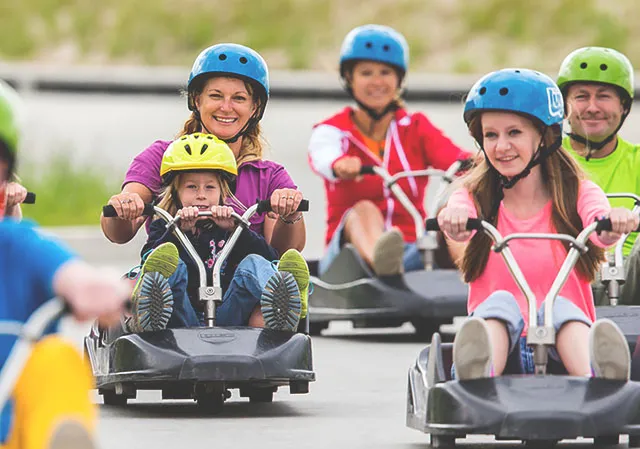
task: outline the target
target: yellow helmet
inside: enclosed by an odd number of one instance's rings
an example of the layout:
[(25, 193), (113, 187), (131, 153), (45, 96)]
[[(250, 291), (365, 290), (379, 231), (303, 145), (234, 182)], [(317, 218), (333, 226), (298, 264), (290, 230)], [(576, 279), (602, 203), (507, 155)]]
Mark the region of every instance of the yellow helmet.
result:
[(167, 184), (178, 171), (203, 170), (219, 170), (230, 176), (231, 180), (237, 176), (237, 163), (233, 152), (225, 142), (213, 135), (201, 133), (195, 133), (182, 136), (171, 143), (163, 155), (160, 174)]

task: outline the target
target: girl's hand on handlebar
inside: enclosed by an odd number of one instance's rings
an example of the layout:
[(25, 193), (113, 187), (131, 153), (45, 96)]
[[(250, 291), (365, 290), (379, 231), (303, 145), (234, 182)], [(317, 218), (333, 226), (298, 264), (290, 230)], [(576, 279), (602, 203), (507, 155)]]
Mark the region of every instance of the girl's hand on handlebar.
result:
[(21, 185), (15, 182), (7, 183), (5, 190), (6, 200), (6, 208), (8, 209), (17, 205), (23, 203), (26, 198), (27, 194), (27, 189)]
[(467, 241), (471, 236), (472, 231), (465, 230), (469, 216), (469, 212), (466, 208), (445, 207), (440, 212), (437, 218), (441, 231), (445, 232), (452, 240), (459, 241)]
[(181, 217), (179, 224), (181, 230), (185, 232), (189, 231), (193, 231), (197, 220), (198, 220), (199, 208), (195, 206), (189, 206), (181, 209), (176, 213)]
[(611, 220), (612, 226), (612, 231), (608, 232), (602, 232), (600, 239), (604, 242), (602, 243), (608, 242), (612, 244), (616, 242), (621, 238), (622, 234), (633, 232), (637, 229), (640, 222), (640, 217), (628, 209), (620, 207), (612, 208), (608, 218)]
[(212, 215), (211, 218), (217, 226), (224, 230), (231, 231), (235, 226), (235, 220), (230, 216), (234, 211), (232, 207), (228, 206), (217, 206), (215, 205), (211, 207), (211, 211)]
[(358, 157), (352, 156), (348, 156), (337, 160), (333, 166), (333, 170), (336, 176), (341, 179), (345, 180), (349, 180), (354, 179), (360, 177), (360, 173), (362, 165), (362, 161)]
[(117, 218), (127, 220), (134, 220), (142, 217), (144, 209), (144, 202), (138, 193), (126, 192), (122, 192), (122, 193), (112, 196), (109, 200), (107, 204), (113, 206), (117, 214)]

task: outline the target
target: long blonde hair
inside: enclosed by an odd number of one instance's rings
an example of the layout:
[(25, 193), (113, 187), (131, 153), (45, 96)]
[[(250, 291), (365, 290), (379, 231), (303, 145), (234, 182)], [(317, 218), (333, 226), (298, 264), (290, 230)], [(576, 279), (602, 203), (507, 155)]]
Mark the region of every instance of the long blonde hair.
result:
[[(265, 144), (261, 130), (260, 123), (256, 122), (242, 137), (242, 142), (239, 154), (236, 159), (238, 167), (244, 162), (262, 160)], [(198, 132), (206, 132), (203, 128), (202, 124), (196, 111), (192, 111), (191, 115), (185, 122), (177, 137)], [(207, 81), (214, 77), (210, 77), (195, 81), (191, 93), (187, 93), (189, 104), (195, 105), (195, 98), (201, 94)], [(251, 82), (243, 80), (245, 87), (256, 107), (256, 112), (264, 107), (263, 100), (258, 93)], [(223, 75), (226, 77), (236, 78), (230, 75)]]
[[(171, 181), (163, 190), (160, 195), (160, 200), (157, 206), (166, 211), (172, 216), (176, 215), (177, 211), (183, 207), (179, 195), (179, 189), (185, 172), (182, 172), (175, 175)], [(220, 186), (221, 195), (220, 200), (220, 204), (225, 204), (229, 198), (237, 201), (231, 190), (228, 178), (217, 170), (197, 170), (201, 172), (214, 174)]]
[[(583, 228), (582, 220), (577, 210), (580, 183), (586, 177), (584, 172), (564, 148), (560, 147), (546, 158), (540, 165), (543, 181), (552, 197), (552, 224), (558, 233), (568, 234), (576, 237)], [(489, 221), (495, 226), (497, 222), (496, 206), (495, 202), (502, 189), (499, 178), (484, 157), (477, 164), (460, 182), (470, 193), (477, 209), (479, 217)], [(477, 279), (485, 270), (491, 249), (492, 241), (484, 232), (477, 232), (467, 246), (464, 255), (459, 263), (465, 282), (471, 282)], [(576, 266), (578, 273), (589, 281), (593, 280), (598, 269), (600, 261), (604, 260), (604, 250), (587, 241), (589, 251), (581, 256)], [(544, 146), (550, 148), (560, 136), (561, 131), (560, 127), (549, 127), (545, 133), (542, 124), (532, 121), (544, 137)], [(482, 142), (481, 113), (470, 121), (469, 130), (477, 142)], [(569, 243), (563, 242), (565, 249), (569, 251)]]

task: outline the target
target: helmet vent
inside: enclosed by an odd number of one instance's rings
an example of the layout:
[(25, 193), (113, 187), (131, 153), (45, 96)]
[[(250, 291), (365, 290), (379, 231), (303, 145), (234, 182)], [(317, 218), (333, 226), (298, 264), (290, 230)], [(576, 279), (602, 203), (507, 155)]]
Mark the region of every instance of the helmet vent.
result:
[(509, 91), (509, 89), (505, 87), (504, 87), (500, 89), (499, 92), (500, 95), (503, 96), (507, 95)]
[(383, 48), (384, 51), (389, 51), (389, 45), (384, 45)]
[(586, 62), (583, 62), (580, 64), (580, 68), (585, 69), (587, 68), (588, 64)]
[(603, 71), (605, 71), (609, 68), (608, 67), (607, 65), (603, 63), (603, 64), (600, 65), (600, 69)]
[(373, 44), (371, 42), (367, 42), (365, 45), (365, 47), (369, 49), (372, 48)]
[(192, 153), (191, 148), (189, 144), (185, 144), (184, 148), (186, 152), (190, 155), (192, 155)]
[(520, 70), (515, 70), (515, 73), (521, 73)]
[(224, 54), (220, 54), (218, 58), (219, 58), (219, 60), (223, 61), (227, 59), (227, 58), (226, 54), (222, 53)]
[(248, 61), (246, 57), (243, 56), (239, 58), (239, 62), (243, 64), (246, 64)]
[(204, 153), (207, 149), (208, 148), (208, 144), (203, 144), (203, 145), (200, 152), (201, 155), (204, 154)]
[(479, 91), (480, 96), (481, 95), (484, 95), (485, 94), (487, 90), (486, 87), (482, 87)]

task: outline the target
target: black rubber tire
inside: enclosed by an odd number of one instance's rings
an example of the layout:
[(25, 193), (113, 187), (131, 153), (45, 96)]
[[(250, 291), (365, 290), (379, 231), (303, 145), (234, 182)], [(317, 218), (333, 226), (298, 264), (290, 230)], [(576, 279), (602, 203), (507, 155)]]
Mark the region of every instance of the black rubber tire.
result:
[(618, 445), (619, 443), (619, 435), (606, 435), (602, 436), (599, 436), (594, 438), (594, 444), (596, 447)]
[(201, 410), (209, 414), (217, 414), (223, 411), (224, 403), (225, 399), (223, 393), (219, 392), (209, 393), (199, 395), (196, 399), (196, 401)]
[(103, 399), (103, 403), (108, 406), (126, 406), (127, 404), (128, 396), (116, 394), (114, 390), (109, 390), (102, 393)]
[(269, 403), (273, 402), (273, 397), (274, 393), (271, 388), (266, 389), (265, 387), (261, 389), (255, 389), (249, 393), (249, 399), (251, 403)]
[(551, 439), (549, 440), (530, 440), (526, 441), (525, 445), (527, 448), (536, 449), (552, 449), (557, 446), (558, 440)]
[(314, 336), (319, 336), (321, 335), (321, 331), (328, 328), (330, 322), (326, 322), (322, 321), (320, 322), (309, 322), (309, 335)]
[(447, 435), (438, 435), (430, 434), (431, 443), (431, 447), (435, 449), (451, 449), (455, 447), (455, 437)]

